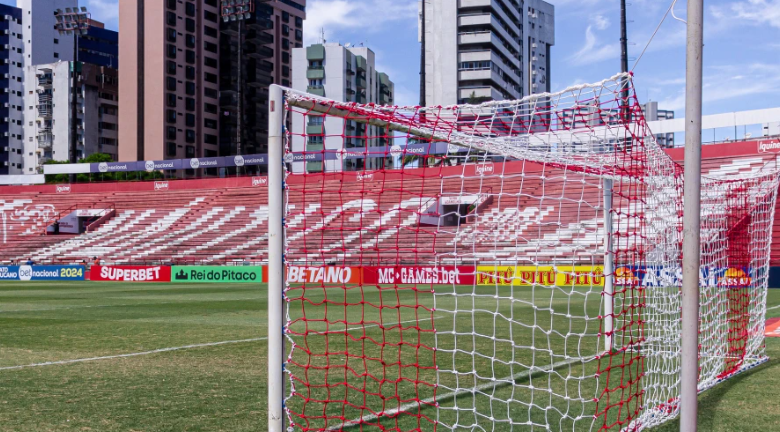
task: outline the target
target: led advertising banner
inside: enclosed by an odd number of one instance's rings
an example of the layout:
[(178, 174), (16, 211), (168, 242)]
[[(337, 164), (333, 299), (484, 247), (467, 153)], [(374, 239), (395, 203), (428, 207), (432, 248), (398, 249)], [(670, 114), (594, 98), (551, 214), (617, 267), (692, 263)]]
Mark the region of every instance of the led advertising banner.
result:
[(262, 283), (262, 267), (258, 266), (173, 266), (171, 272), (171, 282), (178, 283)]

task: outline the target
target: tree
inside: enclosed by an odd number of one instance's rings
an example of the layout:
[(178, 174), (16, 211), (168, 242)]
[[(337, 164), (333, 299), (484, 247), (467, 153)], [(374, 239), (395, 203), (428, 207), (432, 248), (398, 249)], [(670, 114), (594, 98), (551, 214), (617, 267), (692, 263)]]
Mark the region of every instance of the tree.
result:
[(468, 104), (477, 105), (487, 102), (492, 100), (492, 98), (488, 96), (476, 96), (476, 94), (474, 90), (469, 97)]

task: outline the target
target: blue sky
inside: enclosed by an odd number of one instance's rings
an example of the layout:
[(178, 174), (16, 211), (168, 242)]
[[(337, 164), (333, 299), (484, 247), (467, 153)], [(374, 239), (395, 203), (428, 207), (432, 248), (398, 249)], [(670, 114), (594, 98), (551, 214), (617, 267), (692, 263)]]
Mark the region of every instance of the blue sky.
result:
[[(705, 114), (780, 106), (780, 0), (707, 0), (705, 24)], [(387, 72), (396, 84), (397, 104), (414, 104), (418, 101), (419, 75), (419, 45), (417, 41), (417, 0), (308, 0), (305, 36), (307, 43), (317, 42), (324, 27), (326, 40), (355, 44), (362, 43), (376, 51), (379, 70)], [(619, 71), (619, 0), (548, 0), (556, 6), (556, 43), (552, 53), (552, 87), (557, 90), (573, 84), (598, 81)], [(649, 99), (659, 101), (662, 108), (673, 109), (681, 116), (684, 108), (685, 24), (670, 17), (665, 22), (635, 70), (637, 92), (642, 101)], [(629, 0), (629, 57), (637, 58), (673, 0)], [(109, 28), (117, 29), (118, 0), (82, 0), (81, 5), (89, 8), (94, 18), (105, 22)], [(677, 17), (685, 18), (686, 0), (679, 0), (675, 10)], [(0, 0), (1, 3), (14, 4), (16, 0)]]

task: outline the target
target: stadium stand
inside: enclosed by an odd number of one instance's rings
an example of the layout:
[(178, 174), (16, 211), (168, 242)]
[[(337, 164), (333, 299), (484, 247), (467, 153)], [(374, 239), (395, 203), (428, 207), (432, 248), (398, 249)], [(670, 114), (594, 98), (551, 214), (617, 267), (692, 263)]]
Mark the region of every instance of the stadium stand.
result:
[[(409, 256), (410, 263), (436, 259), (443, 263), (456, 258), (448, 254), (460, 243), (458, 261), (492, 261), (526, 256), (540, 257), (540, 251), (547, 251), (546, 260), (581, 255), (590, 257), (603, 239), (597, 209), (582, 204), (599, 201), (593, 197), (600, 192), (599, 185), (587, 177), (565, 172), (545, 172), (544, 187), (532, 167), (496, 164), (493, 173), (477, 181), (460, 177), (463, 167), (450, 167), (426, 171), (445, 178), (443, 189), (438, 181), (426, 183), (425, 170), (406, 170), (397, 180), (355, 181), (354, 173), (326, 176), (313, 176), (305, 194), (290, 193), (289, 235), (305, 237), (299, 249), (290, 251), (289, 259), (374, 266), (395, 260), (398, 254)], [(65, 193), (57, 193), (57, 186), (0, 187), (0, 207), (3, 233), (0, 263), (21, 262), (31, 258), (38, 263), (72, 263), (96, 257), (113, 264), (265, 262), (268, 211), (266, 183), (250, 178), (234, 178), (161, 182), (75, 184)], [(720, 176), (757, 171), (774, 160), (777, 154), (758, 151), (755, 141), (708, 146), (704, 148), (703, 173)], [(517, 201), (503, 202), (487, 200), (460, 220), (460, 230), (424, 225), (420, 217), (450, 192), (486, 194), (503, 184), (503, 192), (513, 188)], [(111, 205), (117, 210), (114, 216), (92, 231), (77, 235), (44, 235), (47, 226), (73, 208), (99, 208)], [(326, 192), (335, 188), (343, 191), (337, 202)], [(668, 152), (677, 161), (682, 159), (682, 149), (673, 149)], [(780, 265), (780, 250), (772, 252), (772, 265)], [(464, 245), (472, 245), (470, 254), (462, 255)], [(775, 240), (780, 242), (780, 230), (775, 230)]]

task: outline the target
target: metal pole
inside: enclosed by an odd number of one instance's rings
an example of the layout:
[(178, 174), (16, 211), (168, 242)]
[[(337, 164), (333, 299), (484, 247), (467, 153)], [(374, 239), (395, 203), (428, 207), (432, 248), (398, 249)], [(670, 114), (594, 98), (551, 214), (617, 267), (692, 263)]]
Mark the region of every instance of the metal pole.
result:
[(603, 194), (604, 204), (604, 223), (605, 229), (604, 240), (605, 244), (604, 267), (604, 325), (605, 345), (605, 353), (611, 352), (613, 345), (614, 317), (614, 275), (613, 230), (612, 213), (611, 213), (613, 197), (613, 179), (603, 179), (604, 190)]
[(702, 106), (703, 32), (703, 0), (689, 0), (687, 15), (687, 42), (685, 159), (684, 168), (683, 269), (682, 298), (682, 357), (680, 407), (681, 411), (680, 430), (684, 432), (697, 432), (698, 356), (699, 297), (700, 243), (700, 197), (701, 169)]
[[(70, 154), (70, 163), (77, 163), (78, 134), (77, 127), (78, 129), (77, 90), (78, 83), (77, 74), (78, 46), (78, 37), (80, 30), (74, 31), (73, 50), (72, 73), (72, 91), (71, 114), (71, 131)], [(75, 184), (76, 174), (70, 174), (70, 182)]]
[(420, 98), (419, 105), (422, 107), (426, 106), (426, 64), (426, 13), (426, 0), (422, 0), (421, 5), (421, 41), (420, 86)]
[(242, 36), (243, 18), (238, 20), (238, 67), (237, 71), (238, 77), (237, 81), (238, 90), (237, 94), (238, 100), (237, 139), (237, 154), (242, 155), (242, 121), (243, 115), (242, 92), (242, 76), (243, 72), (242, 67), (242, 51), (243, 41)]
[(269, 424), (268, 431), (273, 432), (284, 432), (284, 415), (283, 410), (284, 388), (283, 378), (284, 346), (283, 325), (284, 313), (283, 291), (285, 287), (284, 266), (284, 218), (283, 127), (283, 117), (284, 103), (282, 87), (271, 85), (269, 91), (269, 128), (268, 151), (269, 163), (268, 176), (269, 228), (268, 272), (268, 360), (269, 378), (268, 382)]

